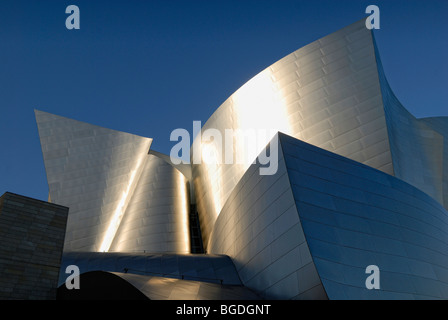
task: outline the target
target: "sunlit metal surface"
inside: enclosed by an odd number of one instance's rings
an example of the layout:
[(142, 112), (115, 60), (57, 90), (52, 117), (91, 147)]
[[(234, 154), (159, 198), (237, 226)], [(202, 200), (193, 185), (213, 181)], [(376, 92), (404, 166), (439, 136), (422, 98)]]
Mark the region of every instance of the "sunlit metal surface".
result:
[[(272, 136), (272, 132), (280, 131), (306, 142), (393, 175), (417, 187), (447, 207), (447, 175), (444, 136), (440, 129), (435, 131), (430, 122), (417, 119), (406, 110), (395, 97), (386, 80), (372, 32), (366, 28), (362, 20), (314, 42), (292, 53), (261, 72), (239, 89), (221, 105), (202, 128), (202, 134), (210, 129), (219, 130), (224, 138), (226, 129), (245, 131), (251, 129), (255, 131), (265, 130), (269, 133), (255, 145), (247, 145), (244, 134), (237, 134), (233, 142), (233, 155), (242, 155), (247, 161), (243, 163), (226, 164), (218, 153), (218, 161), (208, 161), (204, 155), (202, 163), (192, 165), (197, 206), (201, 223), (204, 242), (206, 244), (215, 221), (228, 197), (257, 154), (261, 151)], [(214, 154), (223, 142), (213, 140), (201, 144), (205, 155)], [(193, 148), (199, 146), (198, 137)]]
[(189, 201), (189, 195), (187, 189), (187, 181), (183, 174), (158, 156), (151, 154), (147, 154), (144, 168), (126, 211), (126, 215), (121, 222), (109, 251), (125, 252), (130, 251), (165, 252), (190, 253), (190, 242), (188, 225)]
[(158, 156), (153, 154), (148, 154), (152, 139), (100, 127), (36, 110), (36, 116), (44, 159), (51, 202), (70, 207), (64, 251), (96, 251), (143, 250), (155, 252), (189, 252), (190, 246), (188, 224), (189, 198), (187, 181), (183, 174)]
[[(272, 137), (272, 133), (279, 131), (286, 133), (307, 142), (392, 174), (393, 170), (384, 111), (371, 31), (366, 29), (364, 19), (308, 45), (287, 56), (261, 72), (237, 91), (221, 105), (202, 128), (203, 133), (208, 129), (217, 129), (224, 135), (226, 129), (240, 130), (244, 131), (250, 129), (258, 132), (265, 130), (269, 133), (257, 141), (256, 150), (245, 144), (243, 134), (237, 135), (233, 144), (233, 155), (248, 159), (245, 163), (224, 164), (210, 163), (193, 164), (193, 175), (197, 205), (201, 223), (203, 238), (206, 243), (218, 215), (232, 190), (254, 159)], [(220, 147), (216, 141), (204, 143), (204, 148), (212, 149)]]

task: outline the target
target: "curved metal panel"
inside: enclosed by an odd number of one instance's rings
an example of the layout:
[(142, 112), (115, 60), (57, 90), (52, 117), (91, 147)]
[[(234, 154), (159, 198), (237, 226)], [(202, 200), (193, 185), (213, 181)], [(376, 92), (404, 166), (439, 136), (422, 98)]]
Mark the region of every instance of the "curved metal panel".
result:
[[(254, 159), (276, 132), (280, 131), (325, 149), (379, 169), (393, 175), (392, 162), (378, 76), (371, 31), (366, 29), (364, 19), (308, 45), (287, 56), (261, 72), (238, 90), (221, 105), (202, 128), (202, 135), (209, 129), (218, 130), (224, 138), (225, 131), (231, 129), (236, 134), (231, 138), (232, 152), (234, 159), (233, 164), (226, 164), (222, 156), (218, 154), (218, 161), (195, 163), (195, 155), (206, 155), (220, 149), (220, 141), (203, 141), (199, 143), (202, 136), (197, 137), (192, 148), (192, 168), (196, 198), (204, 242), (206, 243), (221, 209), (236, 185)], [(252, 130), (257, 133), (266, 132), (263, 137), (259, 136), (255, 149), (245, 143), (245, 133)], [(237, 155), (246, 162), (237, 162)]]
[(126, 212), (114, 238), (110, 251), (126, 252), (143, 251), (155, 253), (163, 252), (190, 253), (190, 241), (188, 216), (189, 210), (189, 196), (187, 186), (187, 181), (184, 175), (164, 160), (153, 154), (148, 154), (138, 183), (127, 208)]
[(148, 154), (152, 139), (140, 137), (37, 111), (36, 115), (52, 201), (70, 207), (70, 212), (64, 251), (140, 251), (190, 253), (190, 243), (188, 215), (189, 211), (189, 197), (188, 182), (184, 175), (163, 158), (160, 153)]
[[(159, 277), (190, 280), (229, 285), (242, 285), (234, 265), (229, 257), (223, 255), (203, 254), (168, 254), (105, 252), (67, 252), (63, 254), (61, 265), (61, 270), (65, 270), (68, 265), (77, 265), (81, 273), (93, 271), (107, 271)], [(65, 282), (67, 275), (61, 272), (59, 276), (58, 287)]]
[[(57, 300), (144, 300), (148, 299), (153, 300), (258, 300), (260, 299), (256, 294), (246, 287), (239, 285), (226, 285), (196, 281), (169, 278), (116, 272), (94, 271), (90, 271), (80, 275), (80, 283), (82, 283), (82, 290), (69, 290), (62, 284), (58, 289)], [(207, 317), (208, 312), (203, 316)]]
[[(314, 262), (329, 299), (448, 299), (448, 213), (439, 203), (422, 191), (399, 179), (345, 158), (307, 144), (287, 136), (281, 137), (285, 161), (304, 234)], [(366, 288), (366, 269), (370, 264), (379, 267), (379, 290)]]
[[(235, 188), (222, 210), (210, 239), (209, 247), (212, 253), (228, 254), (233, 260), (244, 285), (257, 291), (262, 297), (277, 299), (314, 299), (327, 297), (333, 299), (448, 299), (448, 212), (434, 199), (406, 182), (375, 169), (279, 133), (282, 154), (277, 175), (273, 176), (261, 176), (256, 173), (256, 165), (251, 166)], [(369, 290), (366, 286), (366, 268), (372, 264), (380, 269), (380, 290)]]
[[(208, 246), (211, 253), (229, 255), (232, 259), (244, 285), (256, 291), (262, 297), (266, 299), (326, 299), (326, 295), (320, 279), (311, 257), (300, 222), (282, 152), (280, 146), (278, 169), (276, 175), (262, 176), (258, 174), (259, 164), (252, 165), (243, 176), (229, 197), (216, 221)], [(272, 139), (278, 139), (277, 135)]]
[(376, 44), (375, 46), (376, 56), (379, 76), (386, 118), (395, 176), (407, 182), (425, 192), (441, 203), (443, 204), (443, 187), (444, 137), (435, 130), (426, 122), (416, 118), (404, 108), (394, 94), (389, 85), (384, 72)]
[(168, 278), (149, 276), (138, 275), (126, 273), (113, 273), (131, 284), (151, 300), (258, 300), (261, 298), (245, 286), (238, 285), (225, 285), (198, 281), (174, 279)]
[(89, 300), (146, 300), (149, 298), (129, 282), (118, 274), (109, 272), (99, 271), (93, 271), (80, 274), (77, 281), (83, 285), (77, 290), (70, 289), (64, 284), (57, 289), (57, 300), (80, 300), (84, 301)]

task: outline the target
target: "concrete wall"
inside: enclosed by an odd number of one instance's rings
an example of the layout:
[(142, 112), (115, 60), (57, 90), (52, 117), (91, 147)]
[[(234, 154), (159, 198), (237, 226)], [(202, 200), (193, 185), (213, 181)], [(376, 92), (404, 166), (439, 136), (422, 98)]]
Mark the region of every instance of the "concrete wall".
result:
[(47, 299), (56, 299), (56, 292), (68, 213), (68, 208), (38, 200), (37, 200), (6, 192), (0, 199), (0, 299), (36, 300)]

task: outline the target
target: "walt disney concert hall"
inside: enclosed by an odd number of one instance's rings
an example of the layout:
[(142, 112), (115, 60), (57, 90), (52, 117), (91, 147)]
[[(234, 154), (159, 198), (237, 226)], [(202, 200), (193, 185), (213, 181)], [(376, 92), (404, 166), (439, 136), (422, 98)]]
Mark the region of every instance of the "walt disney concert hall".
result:
[[(171, 157), (151, 149), (153, 139), (113, 130), (37, 110), (35, 112), (49, 188), (49, 203), (69, 208), (59, 274), (58, 295), (59, 299), (93, 298), (103, 295), (162, 300), (241, 299), (448, 299), (448, 117), (417, 118), (410, 114), (395, 96), (387, 81), (373, 33), (363, 19), (307, 45), (271, 65), (255, 76), (226, 100), (201, 128), (201, 132), (233, 130), (231, 145), (233, 156), (242, 155), (249, 159), (245, 162), (222, 161), (222, 142), (215, 139), (197, 144), (202, 155), (214, 155), (216, 161), (172, 161)], [(251, 151), (245, 143), (241, 131), (270, 129), (270, 133)], [(70, 265), (79, 266), (82, 289), (67, 290), (64, 269)], [(250, 158), (249, 151), (256, 156), (276, 152), (276, 169), (274, 174), (259, 174), (266, 164)], [(369, 266), (377, 267), (376, 288), (369, 287)]]

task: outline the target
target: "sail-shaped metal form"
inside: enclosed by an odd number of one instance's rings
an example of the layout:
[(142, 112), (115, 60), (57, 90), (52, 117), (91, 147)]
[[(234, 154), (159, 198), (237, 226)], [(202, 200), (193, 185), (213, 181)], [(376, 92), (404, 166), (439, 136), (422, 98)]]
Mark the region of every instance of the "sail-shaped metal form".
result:
[[(185, 177), (176, 169), (155, 155), (148, 154), (152, 139), (97, 126), (36, 110), (36, 116), (49, 187), (49, 197), (52, 202), (70, 207), (64, 251), (86, 251), (133, 250), (145, 250), (153, 252), (190, 252), (188, 223), (189, 199)], [(153, 232), (140, 230), (147, 225), (149, 221)]]
[[(206, 244), (215, 221), (232, 191), (256, 156), (278, 130), (303, 141), (375, 168), (408, 182), (435, 198), (439, 203), (446, 203), (448, 197), (446, 170), (442, 167), (447, 160), (443, 158), (444, 143), (443, 135), (433, 128), (429, 121), (418, 120), (405, 109), (395, 97), (386, 80), (372, 30), (367, 29), (363, 19), (301, 48), (268, 67), (240, 88), (219, 107), (202, 128), (202, 134), (209, 129), (218, 130), (225, 138), (225, 130), (235, 131), (232, 154), (248, 160), (244, 163), (226, 164), (224, 157), (217, 162), (192, 163), (196, 199), (204, 240)], [(253, 151), (245, 141), (248, 131), (264, 131), (268, 132)], [(192, 147), (202, 146), (201, 154), (219, 149), (224, 142), (213, 140)], [(255, 153), (251, 158), (249, 152)]]

